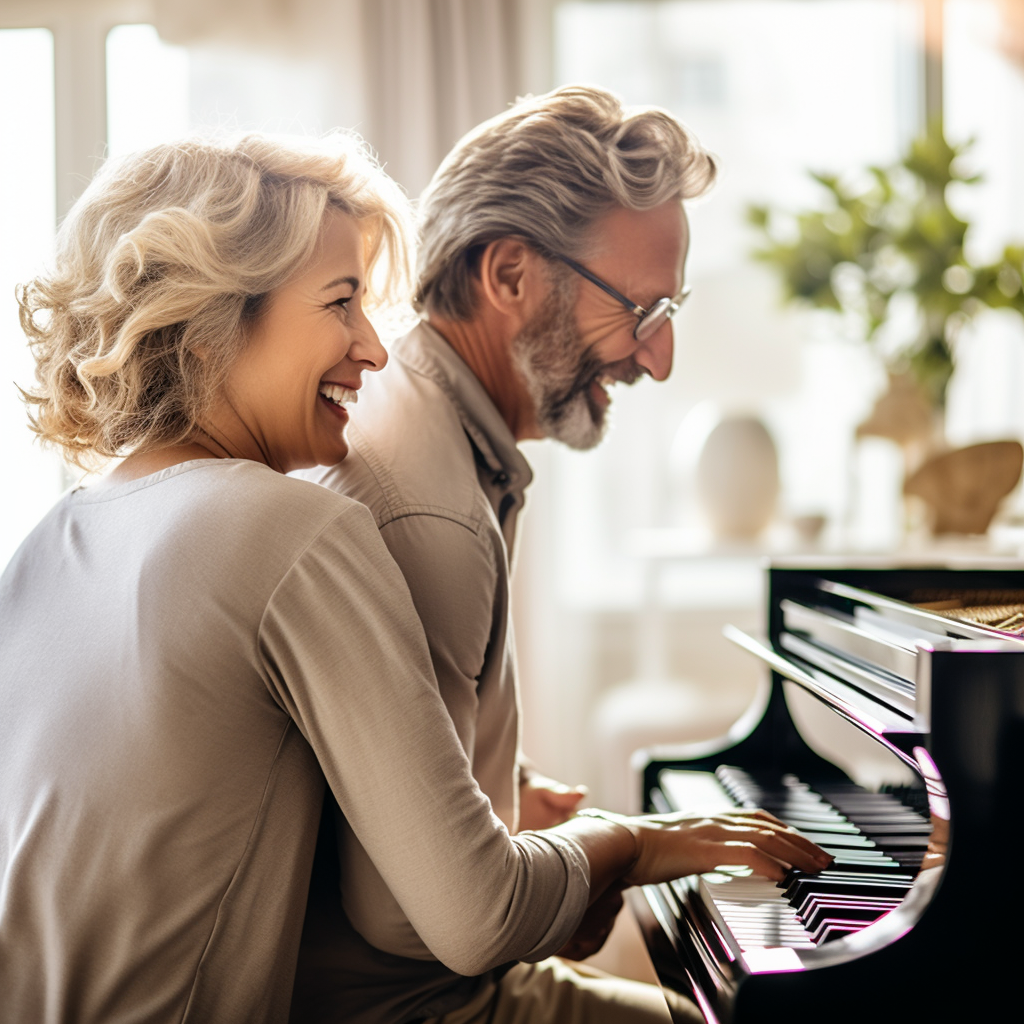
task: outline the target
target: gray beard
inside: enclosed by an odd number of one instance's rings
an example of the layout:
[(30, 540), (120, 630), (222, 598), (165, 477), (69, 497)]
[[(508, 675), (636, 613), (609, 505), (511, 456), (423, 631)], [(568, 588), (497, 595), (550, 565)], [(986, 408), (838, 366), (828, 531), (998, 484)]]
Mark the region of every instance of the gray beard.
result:
[(568, 279), (556, 276), (550, 293), (532, 319), (526, 323), (512, 341), (513, 360), (534, 406), (537, 424), (544, 435), (578, 450), (589, 450), (601, 442), (607, 427), (607, 408), (594, 403), (588, 388), (606, 368), (585, 347), (580, 337), (574, 314), (575, 288)]

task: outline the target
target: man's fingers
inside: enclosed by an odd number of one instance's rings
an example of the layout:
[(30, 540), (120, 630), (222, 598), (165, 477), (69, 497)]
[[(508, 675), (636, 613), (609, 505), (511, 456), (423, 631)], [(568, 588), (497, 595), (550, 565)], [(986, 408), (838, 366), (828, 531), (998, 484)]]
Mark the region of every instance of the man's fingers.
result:
[(580, 787), (573, 789), (566, 787), (562, 790), (543, 790), (544, 799), (551, 804), (566, 809), (574, 809), (587, 795), (586, 787)]
[(588, 788), (584, 785), (577, 785), (571, 786), (545, 776), (534, 773), (522, 783), (525, 788), (543, 794), (564, 797), (570, 797), (578, 801), (588, 794)]

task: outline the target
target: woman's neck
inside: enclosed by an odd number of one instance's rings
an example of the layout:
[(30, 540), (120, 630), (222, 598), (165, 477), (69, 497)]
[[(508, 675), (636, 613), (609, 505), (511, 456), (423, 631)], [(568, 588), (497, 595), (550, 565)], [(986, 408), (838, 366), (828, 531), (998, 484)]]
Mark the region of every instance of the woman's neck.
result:
[(124, 458), (104, 479), (112, 484), (120, 484), (130, 482), (179, 464), (195, 460), (228, 457), (213, 450), (208, 439), (197, 440), (146, 452), (134, 453)]

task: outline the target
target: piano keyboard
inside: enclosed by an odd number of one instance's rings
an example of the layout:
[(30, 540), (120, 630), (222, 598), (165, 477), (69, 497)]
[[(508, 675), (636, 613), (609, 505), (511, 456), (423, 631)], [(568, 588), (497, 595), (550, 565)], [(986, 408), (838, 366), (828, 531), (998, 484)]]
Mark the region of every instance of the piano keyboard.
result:
[(793, 869), (781, 884), (743, 872), (709, 872), (695, 881), (681, 878), (668, 886), (681, 904), (699, 899), (725, 946), (743, 959), (751, 970), (799, 969), (809, 959), (800, 954), (861, 930), (897, 907), (909, 892), (926, 850), (931, 830), (930, 821), (889, 794), (869, 792), (851, 783), (810, 786), (791, 774), (772, 780), (756, 777), (741, 769), (722, 765), (714, 774), (666, 770), (660, 774), (661, 789), (669, 808), (703, 813), (760, 807), (806, 835), (836, 858), (830, 868), (813, 875)]

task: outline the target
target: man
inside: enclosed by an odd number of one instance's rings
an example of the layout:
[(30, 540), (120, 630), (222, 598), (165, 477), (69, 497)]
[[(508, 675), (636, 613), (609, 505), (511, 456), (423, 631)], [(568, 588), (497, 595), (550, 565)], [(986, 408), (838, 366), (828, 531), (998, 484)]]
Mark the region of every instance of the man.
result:
[[(429, 642), (440, 689), (479, 784), (510, 831), (545, 828), (569, 817), (586, 791), (540, 777), (520, 756), (518, 695), (510, 607), (510, 569), (517, 519), (532, 472), (517, 443), (547, 436), (582, 450), (598, 444), (606, 427), (611, 384), (631, 384), (646, 374), (661, 382), (671, 370), (673, 345), (670, 317), (682, 302), (689, 229), (681, 201), (703, 193), (714, 177), (714, 162), (673, 118), (659, 110), (624, 112), (616, 98), (595, 88), (569, 87), (523, 102), (482, 125), (457, 144), (422, 197), (417, 302), (423, 321), (392, 348), (392, 366), (361, 393), (358, 422), (349, 426), (350, 455), (343, 464), (308, 474), (369, 506), (387, 545), (405, 576)], [(500, 1020), (517, 1005), (529, 1020), (667, 1020), (660, 992), (617, 979), (605, 987), (560, 962), (515, 967), (500, 979), (438, 979), (425, 984), (419, 1015), (453, 1021)], [(401, 962), (425, 962), (430, 956), (368, 861), (344, 866), (342, 882), (346, 915), (370, 947)], [(583, 956), (600, 946), (621, 900), (616, 893), (589, 914), (574, 952)], [(533, 998), (549, 1017), (523, 1011)]]

